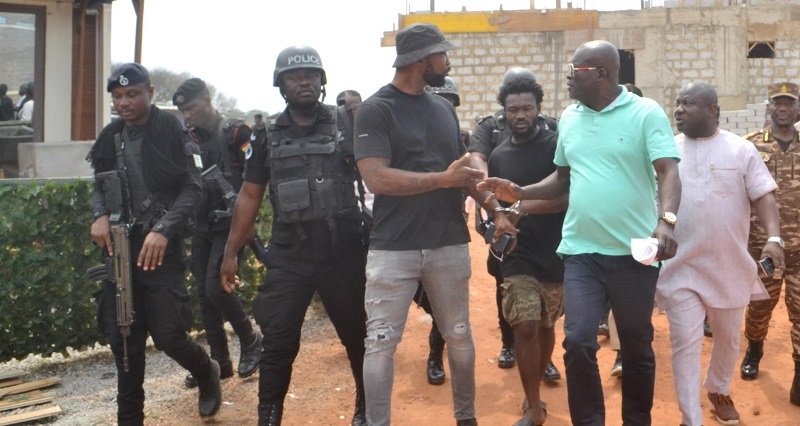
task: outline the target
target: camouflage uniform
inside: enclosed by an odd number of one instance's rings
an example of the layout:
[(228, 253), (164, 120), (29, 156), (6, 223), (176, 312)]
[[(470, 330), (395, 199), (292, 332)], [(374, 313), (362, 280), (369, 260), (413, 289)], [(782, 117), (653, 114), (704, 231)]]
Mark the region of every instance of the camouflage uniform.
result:
[[(778, 301), (783, 280), (786, 282), (785, 298), (789, 319), (792, 325), (791, 336), (793, 348), (793, 360), (800, 363), (800, 132), (796, 132), (793, 139), (785, 151), (774, 137), (770, 127), (751, 133), (744, 137), (754, 143), (779, 187), (774, 193), (780, 209), (781, 235), (785, 242), (784, 250), (786, 269), (782, 278), (766, 277), (763, 281), (770, 296), (769, 300), (752, 301), (746, 309), (745, 336), (751, 342), (762, 342), (767, 334), (772, 312)], [(767, 237), (754, 214), (751, 219), (751, 226), (749, 242), (749, 250), (755, 259), (759, 259)]]

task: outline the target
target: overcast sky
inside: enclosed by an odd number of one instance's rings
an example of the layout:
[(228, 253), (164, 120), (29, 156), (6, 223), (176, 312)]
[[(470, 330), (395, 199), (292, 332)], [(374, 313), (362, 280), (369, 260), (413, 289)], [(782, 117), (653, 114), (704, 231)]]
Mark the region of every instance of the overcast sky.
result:
[[(149, 68), (163, 67), (176, 72), (187, 72), (212, 84), (220, 91), (237, 99), (240, 110), (260, 109), (273, 113), (282, 110), (285, 105), (276, 88), (271, 85), (276, 56), (283, 48), (294, 45), (310, 45), (319, 52), (327, 75), (327, 103), (334, 103), (336, 94), (345, 89), (354, 89), (360, 92), (365, 98), (390, 81), (393, 75), (394, 47), (380, 48), (382, 33), (396, 28), (399, 14), (430, 9), (430, 0), (228, 0), (221, 2), (190, 0), (145, 0), (142, 63)], [(134, 52), (135, 14), (130, 1), (113, 2), (111, 49), (111, 61), (116, 63), (133, 61)], [(531, 0), (435, 0), (436, 12), (461, 10), (464, 5), (469, 11), (498, 9), (501, 4), (504, 10), (529, 9)], [(639, 9), (640, 0), (572, 0), (575, 5), (599, 10)], [(535, 0), (538, 9), (555, 7), (555, 0)]]

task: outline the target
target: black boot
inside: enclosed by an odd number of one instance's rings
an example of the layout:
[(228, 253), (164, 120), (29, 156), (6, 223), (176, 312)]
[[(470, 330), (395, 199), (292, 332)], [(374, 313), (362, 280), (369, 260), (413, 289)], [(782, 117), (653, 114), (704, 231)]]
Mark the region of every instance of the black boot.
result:
[(515, 354), (513, 349), (509, 347), (502, 347), (500, 353), (498, 357), (498, 367), (504, 369), (509, 369), (514, 367), (516, 362)]
[(262, 343), (263, 335), (255, 329), (248, 343), (245, 343), (240, 337), (240, 344), (241, 348), (239, 364), (238, 365), (237, 372), (240, 378), (245, 378), (254, 374), (258, 369), (262, 354)]
[(800, 361), (795, 361), (795, 371), (793, 380), (790, 392), (790, 402), (795, 405), (800, 406)]
[(744, 380), (753, 380), (757, 378), (759, 371), (759, 364), (763, 354), (763, 342), (749, 341), (748, 346), (740, 367), (741, 378)]
[(445, 379), (445, 373), (443, 369), (443, 363), (442, 359), (445, 342), (438, 330), (434, 324), (429, 335), (429, 339), (430, 351), (427, 363), (427, 373), (428, 383), (434, 385), (440, 385), (444, 383)]
[[(225, 379), (229, 378), (233, 376), (233, 370), (232, 363), (230, 359), (219, 360), (212, 357), (214, 359), (218, 362), (220, 369), (220, 379)], [(191, 373), (185, 377), (184, 385), (189, 389), (197, 387), (198, 385), (197, 381)]]
[(259, 403), (258, 408), (258, 426), (280, 426), (281, 424), (283, 405), (283, 400), (269, 403)]
[(210, 369), (205, 380), (198, 380), (199, 396), (198, 402), (199, 408), (200, 417), (207, 417), (215, 415), (219, 410), (222, 401), (220, 383), (220, 367), (216, 360), (210, 360)]
[(355, 409), (353, 417), (351, 422), (351, 426), (366, 426), (368, 425), (366, 417), (366, 403), (363, 391), (357, 391), (356, 396), (355, 405)]

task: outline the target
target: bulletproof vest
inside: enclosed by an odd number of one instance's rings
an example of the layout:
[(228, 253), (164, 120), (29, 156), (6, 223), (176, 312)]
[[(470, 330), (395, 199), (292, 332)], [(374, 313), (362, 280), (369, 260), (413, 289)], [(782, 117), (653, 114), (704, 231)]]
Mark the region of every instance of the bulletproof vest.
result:
[(200, 145), (201, 152), (203, 157), (203, 163), (204, 169), (216, 164), (228, 182), (230, 182), (237, 192), (240, 188), (243, 181), (242, 176), (244, 164), (244, 154), (241, 149), (241, 146), (237, 145), (239, 137), (238, 133), (245, 130), (246, 126), (242, 120), (236, 119), (221, 119), (215, 134), (211, 137), (217, 139), (217, 144), (204, 143)]
[(270, 182), (270, 195), (274, 205), (274, 214), (285, 223), (298, 223), (325, 219), (331, 224), (333, 218), (349, 214), (359, 214), (353, 187), (354, 177), (353, 167), (345, 161), (343, 150), (344, 137), (337, 125), (337, 112), (335, 107), (323, 105), (331, 118), (317, 123), (317, 131), (310, 136), (292, 137), (288, 134), (288, 128), (276, 125), (274, 118), (270, 120), (267, 140), (269, 152), (268, 160), (271, 173)]
[[(507, 119), (503, 110), (501, 109), (490, 116), (494, 119), (495, 125), (490, 141), (492, 148), (497, 147), (501, 142), (510, 137), (512, 133), (510, 128), (507, 124)], [(557, 121), (554, 119), (540, 112), (537, 116), (537, 122), (539, 126), (544, 127), (552, 131), (557, 131)]]
[(496, 148), (501, 142), (511, 136), (511, 132), (509, 127), (507, 125), (507, 120), (505, 114), (503, 110), (498, 110), (493, 116), (495, 124), (495, 127), (492, 132), (490, 144), (492, 148)]

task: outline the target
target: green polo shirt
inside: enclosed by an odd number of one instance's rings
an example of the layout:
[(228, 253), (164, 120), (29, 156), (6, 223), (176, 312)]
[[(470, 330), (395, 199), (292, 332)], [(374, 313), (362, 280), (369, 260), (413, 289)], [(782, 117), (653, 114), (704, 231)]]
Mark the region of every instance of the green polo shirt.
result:
[(650, 237), (658, 222), (655, 172), (652, 162), (661, 158), (680, 158), (669, 122), (661, 107), (653, 100), (636, 96), (620, 85), (621, 93), (609, 106), (598, 112), (579, 102), (566, 108), (562, 114), (559, 124), (559, 136), (554, 161), (557, 166), (570, 168), (569, 206), (564, 223), (561, 242), (557, 250), (562, 255), (594, 253), (609, 255), (630, 255), (630, 239)]

